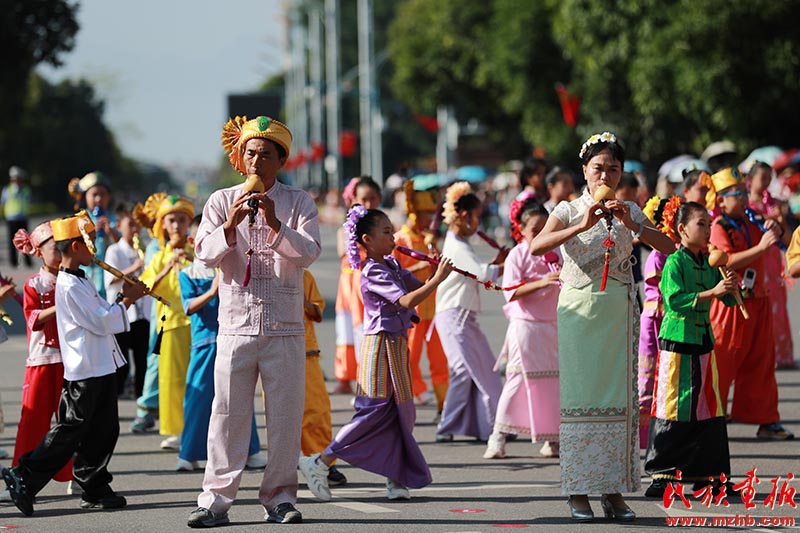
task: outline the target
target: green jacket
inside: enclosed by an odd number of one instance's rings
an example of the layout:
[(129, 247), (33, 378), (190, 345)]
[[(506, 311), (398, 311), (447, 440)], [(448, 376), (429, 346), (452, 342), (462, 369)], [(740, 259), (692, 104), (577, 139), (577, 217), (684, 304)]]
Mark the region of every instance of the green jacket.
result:
[[(714, 342), (714, 338), (710, 323), (710, 313), (711, 299), (699, 303), (697, 297), (699, 293), (710, 289), (717, 285), (722, 278), (719, 269), (710, 267), (707, 256), (701, 254), (701, 265), (696, 261), (688, 250), (681, 248), (667, 258), (662, 274), (660, 285), (665, 308), (665, 315), (660, 331), (659, 338), (670, 341), (701, 345), (705, 334)], [(727, 294), (721, 300), (728, 306), (736, 305), (736, 301), (733, 295)]]

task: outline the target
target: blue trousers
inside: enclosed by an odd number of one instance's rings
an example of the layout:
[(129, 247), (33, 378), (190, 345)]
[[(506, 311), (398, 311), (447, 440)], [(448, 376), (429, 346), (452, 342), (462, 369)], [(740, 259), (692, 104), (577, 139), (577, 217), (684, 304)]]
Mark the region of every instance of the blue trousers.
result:
[[(209, 424), (214, 396), (214, 367), (217, 350), (217, 344), (213, 343), (203, 346), (192, 348), (189, 365), (187, 372), (187, 381), (184, 402), (184, 427), (181, 438), (180, 458), (189, 461), (207, 460), (207, 444)], [(260, 452), (260, 442), (254, 414), (252, 418), (250, 440), (248, 456)]]

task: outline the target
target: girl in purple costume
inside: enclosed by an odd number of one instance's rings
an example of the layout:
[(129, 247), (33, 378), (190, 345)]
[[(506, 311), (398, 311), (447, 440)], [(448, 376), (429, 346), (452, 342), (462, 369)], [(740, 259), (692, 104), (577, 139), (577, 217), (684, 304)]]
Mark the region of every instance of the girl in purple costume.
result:
[(387, 498), (392, 499), (410, 499), (408, 488), (421, 488), (431, 483), (431, 473), (413, 434), (416, 413), (413, 399), (407, 343), (407, 331), (419, 320), (413, 308), (431, 294), (434, 290), (452, 271), (452, 263), (444, 258), (431, 277), (423, 284), (409, 271), (401, 268), (391, 253), (394, 248), (394, 229), (389, 219), (383, 212), (356, 205), (349, 211), (346, 224), (347, 254), (353, 268), (361, 267), (357, 243), (367, 251), (361, 274), (361, 289), (364, 301), (364, 329), (355, 403), (356, 412), (351, 421), (344, 425), (323, 453), (301, 458), (298, 465), (308, 481), (309, 488), (316, 497), (324, 501), (330, 500), (331, 495), (327, 482), (328, 468), (336, 458), (368, 471), (387, 477)]

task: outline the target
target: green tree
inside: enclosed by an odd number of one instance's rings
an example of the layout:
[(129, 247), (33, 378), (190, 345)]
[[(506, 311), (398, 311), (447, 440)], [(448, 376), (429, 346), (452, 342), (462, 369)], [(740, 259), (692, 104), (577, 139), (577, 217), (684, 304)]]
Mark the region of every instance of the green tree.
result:
[(78, 26), (76, 18), (78, 4), (62, 0), (18, 0), (4, 3), (0, 18), (0, 48), (3, 52), (3, 59), (0, 63), (0, 139), (0, 167), (6, 168), (14, 162), (10, 159), (14, 153), (8, 150), (9, 142), (17, 133), (25, 102), (29, 79), (36, 65), (44, 62), (59, 67), (63, 54), (73, 49)]

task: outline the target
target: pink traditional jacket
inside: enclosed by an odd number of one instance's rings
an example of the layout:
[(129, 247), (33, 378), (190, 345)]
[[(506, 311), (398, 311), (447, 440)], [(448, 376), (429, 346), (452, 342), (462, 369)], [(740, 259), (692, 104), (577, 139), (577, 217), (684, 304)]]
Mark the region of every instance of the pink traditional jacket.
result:
[[(230, 207), (237, 198), (243, 194), (243, 184), (216, 191), (210, 196), (203, 210), (202, 221), (197, 232), (195, 252), (198, 259), (208, 266), (220, 268), (221, 276), (219, 287), (219, 334), (280, 336), (304, 335), (303, 312), (303, 269), (309, 266), (319, 255), (321, 251), (317, 209), (311, 197), (303, 190), (277, 182), (267, 191), (267, 195), (275, 204), (276, 217), (281, 221), (281, 228), (276, 234), (259, 214), (251, 228), (247, 217), (238, 225), (234, 243), (227, 243), (222, 226), (227, 218)], [(243, 286), (248, 259), (247, 252), (252, 247), (251, 277), (247, 286)]]

